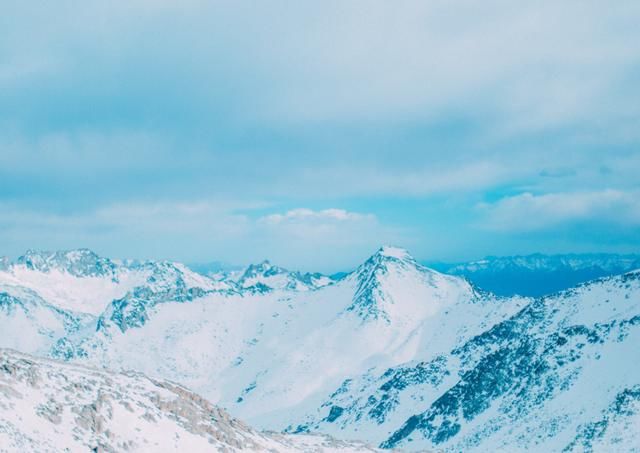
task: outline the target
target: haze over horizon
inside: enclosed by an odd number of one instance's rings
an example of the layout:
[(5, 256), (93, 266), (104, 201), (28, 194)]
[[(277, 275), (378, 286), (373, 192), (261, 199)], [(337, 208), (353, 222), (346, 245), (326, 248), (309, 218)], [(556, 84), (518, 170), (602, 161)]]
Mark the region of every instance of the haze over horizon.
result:
[(85, 247), (109, 257), (167, 259), (190, 263), (216, 260), (241, 264), (267, 259), (289, 268), (324, 271), (350, 269), (385, 243), (406, 247), (418, 260), (458, 262), (495, 255), (601, 252), (640, 253), (640, 214), (640, 6), (639, 2), (543, 1), (535, 4), (418, 2), (233, 3), (190, 1), (178, 3), (138, 0), (122, 4), (61, 2), (37, 5), (9, 0), (2, 6), (0, 52), (0, 255), (18, 256), (28, 249), (52, 250)]

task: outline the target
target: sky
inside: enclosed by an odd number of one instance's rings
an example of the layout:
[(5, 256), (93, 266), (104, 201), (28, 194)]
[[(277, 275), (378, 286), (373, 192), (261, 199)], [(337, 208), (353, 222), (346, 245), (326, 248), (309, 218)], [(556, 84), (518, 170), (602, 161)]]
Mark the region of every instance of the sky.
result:
[(400, 1), (246, 2), (135, 0), (125, 2), (0, 0), (0, 255), (16, 257), (28, 249), (63, 249), (86, 247), (110, 257), (171, 259), (190, 263), (214, 261), (241, 264), (268, 258), (281, 265), (307, 270), (337, 271), (355, 266), (384, 243), (405, 247), (421, 261), (463, 261), (490, 255), (586, 252), (640, 253), (640, 1)]

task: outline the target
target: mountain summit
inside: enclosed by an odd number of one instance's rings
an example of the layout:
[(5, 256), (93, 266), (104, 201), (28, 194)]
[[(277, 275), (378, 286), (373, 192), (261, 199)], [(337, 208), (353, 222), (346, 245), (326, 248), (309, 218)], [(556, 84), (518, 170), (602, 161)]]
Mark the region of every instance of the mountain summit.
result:
[(445, 293), (462, 292), (468, 298), (474, 296), (471, 287), (462, 279), (444, 275), (421, 265), (403, 248), (383, 246), (352, 273), (349, 278), (355, 282), (356, 288), (351, 304), (346, 310), (356, 312), (363, 320), (382, 320), (388, 323), (392, 322), (392, 318), (407, 320), (411, 318), (417, 319), (431, 311), (437, 311), (440, 301), (452, 299)]

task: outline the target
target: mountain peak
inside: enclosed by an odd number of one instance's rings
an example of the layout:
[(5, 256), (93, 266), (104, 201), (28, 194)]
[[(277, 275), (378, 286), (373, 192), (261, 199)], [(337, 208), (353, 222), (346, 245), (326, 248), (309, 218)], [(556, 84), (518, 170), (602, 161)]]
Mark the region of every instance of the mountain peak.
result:
[(361, 265), (356, 271), (357, 273), (368, 272), (375, 268), (387, 268), (388, 265), (398, 265), (402, 267), (415, 267), (419, 265), (410, 253), (404, 248), (389, 246), (382, 246)]
[(258, 292), (266, 292), (276, 289), (281, 289), (303, 291), (315, 289), (332, 283), (332, 279), (324, 275), (317, 273), (303, 273), (296, 271), (291, 271), (273, 264), (267, 260), (260, 262), (262, 263), (249, 265), (235, 282), (240, 288), (247, 289), (251, 289)]
[(286, 269), (280, 267), (272, 264), (269, 260), (266, 259), (256, 264), (251, 264), (245, 268), (241, 279), (253, 278), (259, 276), (271, 276), (279, 274), (288, 273)]
[(387, 298), (383, 288), (384, 282), (390, 274), (394, 276), (410, 275), (423, 272), (424, 268), (418, 264), (406, 249), (390, 246), (382, 246), (366, 261), (356, 269), (352, 275), (355, 277), (357, 288), (351, 304), (346, 311), (355, 311), (364, 319), (384, 319), (388, 322), (390, 317), (383, 307)]
[(80, 248), (78, 249), (68, 250), (52, 252), (48, 251), (39, 251), (31, 249), (27, 250), (24, 255), (18, 258), (17, 264), (23, 265), (29, 269), (44, 272), (48, 272), (53, 269), (63, 271), (78, 277), (93, 276), (112, 276), (115, 269), (115, 265), (111, 260), (101, 257), (94, 252), (86, 248)]
[(403, 248), (392, 246), (387, 245), (380, 247), (376, 253), (376, 255), (387, 258), (393, 258), (401, 260), (413, 260), (413, 258), (407, 250)]

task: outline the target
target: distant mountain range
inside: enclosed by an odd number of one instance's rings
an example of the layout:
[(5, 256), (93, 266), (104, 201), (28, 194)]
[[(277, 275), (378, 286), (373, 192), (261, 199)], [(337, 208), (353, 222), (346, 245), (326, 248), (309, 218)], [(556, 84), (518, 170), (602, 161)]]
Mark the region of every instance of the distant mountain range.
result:
[[(434, 261), (423, 261), (423, 265), (443, 273), (465, 277), (477, 287), (501, 296), (511, 296), (515, 295), (538, 297), (558, 292), (594, 279), (621, 274), (640, 268), (640, 254), (566, 254), (550, 255), (538, 254), (497, 257), (491, 256), (479, 260), (453, 263)], [(246, 267), (218, 262), (189, 265), (192, 270), (219, 280), (236, 281), (251, 268), (262, 265), (273, 266), (266, 260), (261, 264)], [(340, 272), (327, 277), (333, 280), (339, 280), (350, 272)]]
[(557, 292), (594, 279), (619, 274), (640, 268), (640, 255), (594, 254), (576, 254), (554, 255), (533, 254), (525, 256), (491, 257), (476, 261), (457, 263), (427, 262), (426, 265), (445, 273), (462, 276), (481, 288), (503, 296), (519, 295), (537, 297)]
[[(267, 262), (204, 276), (179, 263), (111, 260), (84, 249), (64, 252), (30, 252), (13, 263), (6, 261), (0, 273), (0, 347), (114, 372), (136, 369), (158, 382), (177, 382), (258, 429), (301, 435), (320, 433), (339, 439), (363, 441), (384, 448), (449, 451), (629, 451), (640, 448), (637, 426), (640, 420), (640, 270), (611, 275), (541, 297), (499, 296), (459, 276), (446, 274), (418, 263), (405, 249), (382, 247), (353, 271), (339, 276), (293, 272)], [(584, 259), (569, 261), (526, 258), (497, 259), (495, 267), (541, 269), (561, 262), (560, 267), (591, 268)], [(58, 384), (45, 381), (41, 391), (11, 383), (16, 392), (55, 392)], [(491, 259), (459, 269), (492, 269)], [(0, 385), (0, 408), (13, 393)], [(15, 427), (12, 443), (26, 436), (23, 425)], [(45, 368), (68, 366), (26, 358)], [(145, 402), (153, 388), (130, 397)], [(613, 273), (617, 267), (600, 260), (599, 267)], [(157, 425), (142, 427), (153, 439)], [(165, 413), (152, 418), (173, 417)]]

